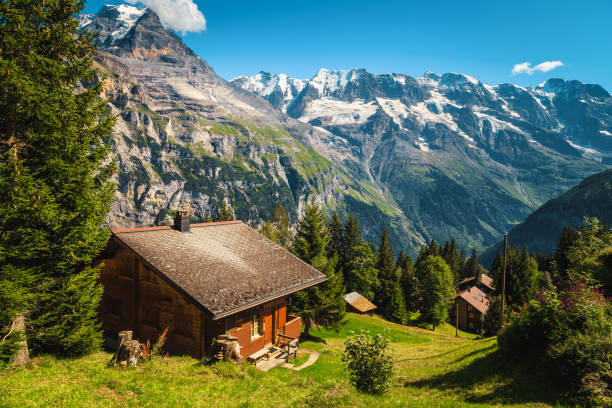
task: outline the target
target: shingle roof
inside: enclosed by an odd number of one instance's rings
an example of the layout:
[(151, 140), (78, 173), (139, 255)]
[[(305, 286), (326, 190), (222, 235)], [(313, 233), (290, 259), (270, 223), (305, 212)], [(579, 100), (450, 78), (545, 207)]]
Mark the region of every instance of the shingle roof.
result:
[(366, 312), (371, 310), (376, 309), (376, 306), (367, 299), (357, 292), (352, 292), (344, 295), (344, 300), (353, 307), (361, 312)]
[[(493, 281), (493, 279), (489, 276), (483, 273), (481, 274), (480, 283), (492, 290), (494, 290), (495, 289)], [(460, 281), (458, 285), (460, 286), (466, 283), (470, 282), (475, 281), (475, 277), (470, 277)]]
[(474, 286), (466, 290), (459, 292), (456, 296), (463, 299), (479, 311), (480, 313), (485, 314), (487, 313), (490, 306), (490, 302), (485, 293), (481, 291), (478, 287)]
[(114, 230), (113, 235), (124, 245), (132, 250), (160, 275), (212, 314), (214, 320), (328, 280), (325, 275), (240, 221), (200, 224), (191, 224), (191, 233), (182, 233), (169, 227), (157, 227)]

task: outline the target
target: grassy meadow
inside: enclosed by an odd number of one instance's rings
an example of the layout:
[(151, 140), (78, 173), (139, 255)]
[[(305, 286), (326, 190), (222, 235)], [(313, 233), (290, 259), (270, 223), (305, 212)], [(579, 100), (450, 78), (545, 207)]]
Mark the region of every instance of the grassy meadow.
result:
[[(280, 367), (265, 373), (245, 364), (241, 366), (231, 363), (203, 364), (189, 357), (177, 356), (162, 358), (135, 368), (105, 367), (112, 354), (102, 351), (88, 356), (74, 359), (59, 359), (47, 356), (36, 357), (29, 368), (0, 371), (0, 407), (138, 407), (142, 406), (161, 407), (400, 407), (487, 407), (492, 406), (537, 407), (562, 406), (564, 401), (538, 377), (528, 362), (512, 366), (500, 363), (496, 355), (497, 344), (494, 338), (480, 340), (463, 332), (458, 339), (453, 328), (447, 324), (437, 328), (435, 333), (428, 329), (396, 325), (375, 317), (366, 317), (349, 314), (346, 325), (339, 333), (314, 329), (309, 339), (301, 343), (301, 349), (319, 351), (321, 355), (315, 364), (298, 372)], [(378, 334), (389, 328), (397, 371), (390, 391), (382, 395), (374, 396), (358, 393), (349, 383), (341, 362), (344, 338), (352, 331), (362, 330)], [(301, 356), (297, 365), (306, 360)]]

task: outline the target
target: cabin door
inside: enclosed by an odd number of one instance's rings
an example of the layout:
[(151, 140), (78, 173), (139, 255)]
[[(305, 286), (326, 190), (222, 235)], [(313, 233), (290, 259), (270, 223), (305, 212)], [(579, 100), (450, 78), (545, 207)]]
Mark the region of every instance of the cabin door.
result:
[(273, 310), (267, 309), (264, 315), (264, 342), (267, 344), (272, 343), (273, 339), (272, 333), (273, 329), (274, 322), (273, 321), (273, 314), (274, 316)]

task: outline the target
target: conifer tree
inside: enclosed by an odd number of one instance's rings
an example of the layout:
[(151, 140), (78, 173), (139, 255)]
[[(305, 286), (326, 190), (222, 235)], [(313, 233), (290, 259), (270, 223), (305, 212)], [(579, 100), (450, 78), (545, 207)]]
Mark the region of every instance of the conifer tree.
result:
[(447, 320), (450, 307), (455, 293), (452, 274), (444, 259), (438, 256), (428, 256), (419, 266), (422, 270), (421, 275), (423, 276), (422, 289), (421, 316), (423, 320), (432, 324), (434, 331), (436, 326)]
[(365, 297), (370, 300), (374, 300), (379, 285), (378, 278), (378, 272), (376, 268), (376, 255), (371, 245), (362, 239), (361, 233), (358, 221), (353, 215), (349, 215), (344, 230), (340, 255), (342, 272), (345, 280), (346, 291), (351, 292), (356, 291)]
[(378, 251), (377, 262), (376, 266), (378, 270), (379, 285), (376, 297), (377, 305), (387, 319), (405, 324), (407, 320), (407, 315), (400, 283), (400, 274), (401, 269), (397, 267), (396, 262), (391, 247), (388, 231), (385, 227), (381, 235), (381, 239)]
[(454, 237), (453, 237), (450, 242), (446, 240), (444, 248), (442, 251), (442, 256), (446, 262), (449, 266), (453, 275), (455, 284), (457, 284), (461, 279), (463, 266), (465, 262), (460, 253), (457, 247), (456, 241)]
[(219, 210), (219, 215), (218, 220), (221, 221), (231, 221), (235, 219), (233, 210), (230, 204), (228, 204), (227, 200), (223, 199), (221, 203), (221, 206)]
[(418, 301), (419, 303), (420, 293), (419, 282), (415, 274), (415, 269), (411, 258), (408, 254), (403, 260), (404, 261), (400, 264), (401, 272), (400, 283), (406, 308), (409, 311), (417, 311), (419, 306)]
[(477, 253), (475, 248), (473, 247), (471, 255), (466, 261), (461, 274), (461, 279), (471, 278), (474, 277), (478, 279), (480, 274), (484, 272), (484, 268), (479, 264)]
[(282, 246), (286, 248), (290, 246), (292, 237), (291, 236), (290, 225), (290, 221), (289, 216), (281, 202), (278, 202), (273, 213), (273, 222), (278, 238), (278, 243)]
[(296, 255), (326, 275), (329, 279), (321, 284), (296, 293), (293, 298), (292, 309), (301, 316), (304, 324), (304, 335), (308, 337), (309, 329), (315, 324), (338, 330), (343, 322), (345, 312), (344, 289), (342, 274), (336, 271), (337, 257), (328, 258), (327, 249), (329, 242), (329, 236), (326, 226), (326, 218), (321, 209), (312, 198), (306, 205), (304, 217), (299, 220), (297, 230), (292, 249)]
[[(84, 1), (1, 1), (0, 9), (0, 232), (0, 311), (0, 333), (5, 331), (8, 319), (12, 319), (17, 311), (27, 316), (27, 340), (34, 351), (71, 355), (86, 353), (99, 347), (101, 343), (101, 333), (97, 318), (97, 309), (103, 289), (97, 282), (100, 266), (91, 264), (109, 239), (109, 231), (102, 228), (115, 189), (111, 179), (116, 163), (108, 160), (109, 150), (108, 143), (114, 122), (100, 96), (103, 82), (98, 80), (92, 65), (95, 48), (89, 35), (78, 32), (76, 14), (83, 10)], [(14, 294), (22, 292), (30, 294), (17, 301), (6, 298), (6, 290), (17, 284), (22, 286)], [(84, 90), (81, 83), (89, 84)]]
[(330, 236), (330, 241), (328, 247), (328, 256), (333, 256), (334, 254), (339, 257), (338, 270), (342, 270), (343, 266), (343, 260), (341, 255), (342, 251), (343, 231), (343, 226), (338, 214), (336, 211), (334, 211), (329, 224), (328, 229)]
[(289, 217), (285, 209), (280, 202), (278, 202), (273, 213), (272, 221), (264, 222), (260, 230), (261, 233), (269, 239), (286, 248), (290, 248), (292, 237), (289, 222)]
[[(507, 253), (506, 280), (506, 302), (509, 308), (515, 308), (520, 306), (530, 300), (536, 295), (538, 288), (539, 273), (536, 260), (533, 256), (529, 255), (526, 249), (522, 250), (512, 244), (508, 249)], [(495, 278), (495, 294), (501, 294), (502, 286), (502, 279), (503, 259), (501, 253), (499, 253), (493, 263), (491, 272)]]

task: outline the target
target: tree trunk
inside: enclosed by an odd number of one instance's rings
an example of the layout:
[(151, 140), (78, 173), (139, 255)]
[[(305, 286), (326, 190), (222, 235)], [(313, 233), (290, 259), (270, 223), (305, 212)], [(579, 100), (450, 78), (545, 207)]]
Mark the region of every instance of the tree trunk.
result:
[(27, 342), (25, 330), (25, 319), (24, 315), (20, 314), (13, 319), (12, 328), (14, 333), (22, 335), (22, 339), (18, 343), (20, 347), (15, 356), (13, 360), (12, 364), (18, 366), (23, 366), (29, 363), (30, 361)]

